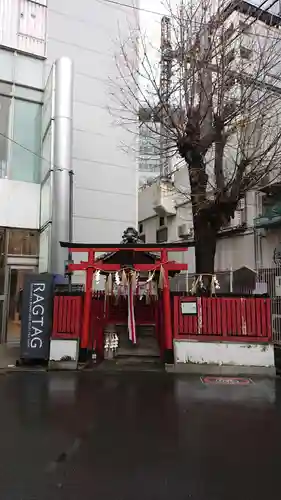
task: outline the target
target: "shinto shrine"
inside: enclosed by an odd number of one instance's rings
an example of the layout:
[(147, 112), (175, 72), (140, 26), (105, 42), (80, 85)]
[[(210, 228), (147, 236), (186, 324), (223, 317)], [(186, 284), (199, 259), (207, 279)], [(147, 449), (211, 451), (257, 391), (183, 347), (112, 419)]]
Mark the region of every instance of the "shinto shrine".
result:
[[(187, 251), (186, 243), (152, 244), (147, 244), (139, 240), (137, 231), (130, 227), (124, 232), (122, 244), (78, 244), (61, 242), (61, 246), (69, 249), (74, 258), (75, 254), (87, 254), (87, 259), (79, 263), (69, 262), (66, 269), (70, 273), (77, 271), (86, 273), (86, 278), (80, 339), (80, 351), (91, 351), (93, 347), (101, 357), (106, 349), (116, 350), (119, 341), (116, 334), (110, 338), (105, 339), (105, 331), (108, 323), (118, 323), (126, 321), (127, 334), (132, 346), (138, 344), (136, 326), (146, 322), (143, 313), (145, 309), (152, 313), (157, 303), (156, 315), (150, 319), (155, 325), (156, 335), (160, 349), (161, 358), (166, 362), (173, 357), (173, 339), (170, 288), (170, 278), (181, 271), (187, 270), (188, 265), (169, 260), (169, 252), (180, 252)], [(102, 305), (98, 300), (93, 302), (95, 288), (104, 279), (104, 292)], [(122, 319), (122, 306), (118, 307), (119, 301), (126, 304), (125, 308), (126, 314)], [(113, 303), (118, 314), (111, 315), (110, 308)], [(157, 314), (160, 321), (155, 320)]]

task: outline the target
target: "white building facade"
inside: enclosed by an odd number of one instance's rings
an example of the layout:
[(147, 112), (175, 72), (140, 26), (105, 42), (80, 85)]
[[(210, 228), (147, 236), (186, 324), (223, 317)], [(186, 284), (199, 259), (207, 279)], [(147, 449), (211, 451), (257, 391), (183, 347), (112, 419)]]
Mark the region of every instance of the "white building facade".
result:
[(1, 249), (0, 292), (0, 328), (2, 341), (6, 336), (8, 323), (19, 323), (18, 293), (23, 284), (24, 274), (35, 271), (63, 274), (66, 256), (59, 248), (59, 241), (68, 239), (70, 219), (69, 207), (70, 179), (73, 178), (73, 242), (120, 242), (124, 228), (137, 224), (137, 175), (136, 146), (137, 130), (122, 129), (118, 120), (122, 82), (118, 83), (118, 70), (114, 56), (122, 39), (128, 37), (137, 18), (136, 2), (125, 0), (122, 6), (99, 0), (59, 0), (0, 0), (0, 245)]
[[(216, 271), (227, 271), (231, 272), (245, 266), (254, 269), (275, 267), (277, 254), (281, 256), (281, 199), (280, 166), (278, 172), (273, 171), (263, 180), (264, 184), (259, 191), (248, 190), (244, 199), (240, 200), (233, 219), (219, 233), (217, 242), (215, 264)], [(175, 172), (172, 179), (164, 182), (158, 179), (155, 183), (139, 192), (139, 228), (142, 234), (142, 238), (147, 242), (181, 241), (185, 240), (192, 243), (194, 237), (193, 232), (192, 209), (188, 199), (189, 189), (189, 176), (187, 167), (183, 167), (179, 171)], [(244, 49), (245, 57), (250, 55), (253, 37), (260, 33), (259, 45), (262, 45), (269, 35), (276, 40), (281, 40), (280, 32), (281, 18), (276, 15), (274, 19), (268, 19), (268, 11), (264, 11), (259, 20), (255, 20), (251, 13), (247, 2), (241, 2), (241, 10), (229, 9), (230, 13), (225, 22), (225, 28), (236, 40), (234, 47), (234, 55), (241, 57), (241, 49)], [(195, 272), (194, 251), (191, 247), (188, 260), (190, 274)], [(246, 20), (249, 25), (248, 30), (237, 36), (238, 30)], [(229, 92), (231, 99), (231, 93), (235, 95), (236, 88), (231, 88)], [(271, 14), (279, 14), (281, 10), (276, 8)], [(278, 86), (273, 76), (270, 82)], [(254, 35), (250, 31), (253, 24), (255, 28)], [(273, 70), (280, 75), (280, 67)], [(233, 50), (229, 40), (229, 51)], [(208, 172), (211, 177), (214, 173)]]

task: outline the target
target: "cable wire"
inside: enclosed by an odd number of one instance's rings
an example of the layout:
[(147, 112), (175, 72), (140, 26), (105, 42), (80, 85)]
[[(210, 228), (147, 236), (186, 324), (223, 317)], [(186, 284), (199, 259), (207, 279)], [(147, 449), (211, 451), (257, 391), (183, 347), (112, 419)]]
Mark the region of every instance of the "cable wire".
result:
[(45, 162), (52, 167), (49, 171), (67, 171), (71, 173), (72, 171), (66, 168), (59, 167), (49, 160), (43, 157), (39, 154), (35, 152), (8, 136), (3, 133), (0, 132), (0, 136), (18, 146), (24, 150), (30, 153), (34, 156)]

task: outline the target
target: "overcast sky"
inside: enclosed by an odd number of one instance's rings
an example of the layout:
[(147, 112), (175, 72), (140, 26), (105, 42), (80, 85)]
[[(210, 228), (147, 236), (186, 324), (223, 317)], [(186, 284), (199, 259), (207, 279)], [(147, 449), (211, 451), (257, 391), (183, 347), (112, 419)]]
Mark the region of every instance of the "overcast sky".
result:
[[(141, 11), (140, 15), (142, 30), (145, 30), (150, 41), (152, 41), (155, 47), (159, 47), (160, 43), (160, 24), (161, 16), (148, 13)], [(145, 9), (163, 14), (168, 12), (165, 6), (165, 0), (140, 0), (140, 8)], [(268, 8), (269, 11), (276, 14), (280, 13), (281, 0), (248, 0), (249, 3), (260, 6), (264, 9)], [(169, 0), (170, 4), (175, 6), (180, 4), (180, 0)], [(193, 0), (194, 4), (196, 0)], [(199, 2), (203, 0), (198, 0)]]
[[(158, 46), (160, 45), (160, 26), (161, 16), (148, 13), (141, 11), (141, 15), (140, 15), (142, 30), (145, 30), (149, 39), (153, 42), (153, 45)], [(163, 5), (163, 2), (160, 0), (140, 0), (140, 8), (150, 10), (164, 15), (167, 11)]]

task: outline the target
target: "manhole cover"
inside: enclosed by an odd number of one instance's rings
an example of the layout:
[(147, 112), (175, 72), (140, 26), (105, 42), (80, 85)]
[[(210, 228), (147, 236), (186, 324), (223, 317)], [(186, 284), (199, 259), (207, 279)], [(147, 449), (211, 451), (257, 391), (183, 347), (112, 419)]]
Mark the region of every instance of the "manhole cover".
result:
[(204, 377), (201, 377), (201, 379), (202, 383), (206, 384), (217, 385), (248, 385), (252, 383), (252, 380), (248, 378), (236, 377), (223, 377), (208, 376)]

